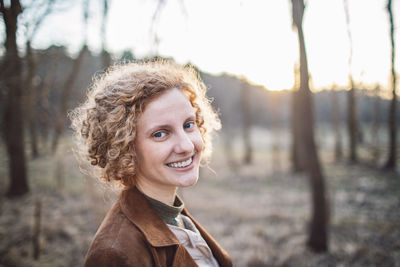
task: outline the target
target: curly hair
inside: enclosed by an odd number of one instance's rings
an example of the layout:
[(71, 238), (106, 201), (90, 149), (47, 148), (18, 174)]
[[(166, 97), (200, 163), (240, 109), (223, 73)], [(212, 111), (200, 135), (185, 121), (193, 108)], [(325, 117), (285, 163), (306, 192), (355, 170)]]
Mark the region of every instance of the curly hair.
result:
[(97, 172), (101, 179), (108, 182), (117, 181), (126, 187), (134, 186), (137, 169), (137, 157), (134, 143), (136, 134), (136, 123), (139, 116), (144, 110), (149, 101), (168, 90), (174, 88), (180, 89), (188, 98), (196, 114), (196, 122), (201, 134), (204, 144), (202, 160), (208, 160), (212, 150), (211, 135), (214, 130), (218, 130), (221, 126), (218, 116), (214, 111), (206, 94), (206, 87), (195, 69), (190, 66), (182, 66), (172, 62), (159, 60), (150, 62), (130, 63), (113, 66), (105, 73), (95, 78), (89, 89), (86, 102), (76, 108), (69, 114), (76, 137), (78, 154), (84, 159), (90, 161), (91, 165), (97, 167)]

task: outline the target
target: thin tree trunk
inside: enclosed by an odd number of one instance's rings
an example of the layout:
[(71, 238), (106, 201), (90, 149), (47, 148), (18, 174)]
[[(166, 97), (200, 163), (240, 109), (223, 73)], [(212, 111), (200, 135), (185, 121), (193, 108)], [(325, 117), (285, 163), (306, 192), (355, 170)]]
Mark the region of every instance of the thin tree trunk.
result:
[(305, 172), (307, 170), (306, 165), (307, 157), (305, 157), (306, 151), (304, 151), (302, 144), (302, 139), (300, 132), (302, 125), (303, 114), (301, 113), (301, 109), (299, 101), (300, 97), (300, 90), (292, 92), (293, 96), (292, 109), (292, 116), (293, 138), (292, 154), (293, 170), (296, 174), (297, 173)]
[(349, 140), (349, 159), (350, 163), (355, 163), (358, 161), (357, 152), (358, 130), (357, 120), (356, 105), (356, 101), (354, 84), (352, 74), (352, 58), (353, 54), (352, 37), (350, 27), (350, 18), (348, 4), (347, 0), (344, 0), (344, 8), (346, 20), (347, 28), (348, 40), (349, 38), (350, 53), (348, 61), (349, 71), (349, 79), (350, 89), (348, 92), (348, 109), (347, 114), (348, 112), (347, 120)]
[(56, 118), (56, 122), (54, 135), (52, 145), (52, 152), (55, 153), (58, 145), (59, 139), (64, 129), (67, 115), (67, 111), (69, 100), (71, 96), (71, 92), (75, 81), (77, 77), (80, 72), (80, 68), (82, 64), (85, 55), (88, 49), (85, 44), (80, 51), (79, 55), (77, 57), (74, 61), (72, 69), (70, 74), (64, 86), (61, 96), (61, 102), (57, 117)]
[(308, 69), (304, 38), (302, 28), (298, 27), (301, 61), (301, 84), (299, 92), (299, 109), (304, 118), (300, 128), (301, 144), (305, 158), (308, 158), (306, 168), (309, 173), (312, 193), (312, 218), (310, 228), (310, 234), (308, 240), (308, 245), (314, 250), (318, 252), (328, 250), (328, 241), (327, 230), (328, 226), (327, 205), (325, 195), (325, 186), (324, 179), (317, 152), (317, 150), (314, 138), (314, 132), (312, 104), (312, 96), (308, 84)]
[(102, 59), (102, 67), (103, 69), (107, 69), (111, 64), (111, 57), (106, 48), (106, 30), (108, 11), (109, 9), (108, 0), (103, 0), (103, 13), (101, 27), (102, 47), (101, 57)]
[(377, 86), (374, 91), (375, 96), (374, 97), (374, 114), (372, 130), (372, 157), (373, 162), (377, 167), (379, 163), (380, 154), (379, 137), (379, 133), (381, 121), (381, 117), (380, 96), (380, 88), (381, 87)]
[(238, 170), (239, 164), (236, 163), (235, 156), (234, 158), (235, 153), (232, 140), (234, 138), (234, 134), (232, 130), (227, 130), (226, 128), (227, 132), (226, 135), (229, 135), (224, 138), (223, 139), (224, 151), (226, 160), (229, 167), (233, 172), (236, 172)]
[(252, 161), (252, 150), (250, 136), (251, 121), (250, 110), (249, 95), (248, 88), (247, 84), (243, 81), (241, 81), (241, 103), (243, 119), (243, 129), (242, 129), (244, 148), (244, 154), (243, 163), (246, 164), (250, 164)]
[(74, 60), (72, 69), (69, 76), (66, 81), (63, 89), (61, 95), (61, 100), (60, 107), (57, 114), (55, 123), (53, 140), (52, 145), (52, 153), (55, 153), (61, 136), (64, 130), (67, 116), (67, 109), (74, 83), (77, 78), (85, 55), (88, 50), (87, 44), (88, 36), (88, 21), (90, 12), (89, 11), (90, 3), (89, 5), (89, 0), (83, 0), (83, 9), (84, 27), (83, 36), (84, 40), (83, 45), (76, 59)]
[(301, 139), (300, 147), (303, 154), (308, 160), (306, 162), (306, 169), (310, 177), (311, 194), (312, 204), (312, 217), (310, 227), (310, 232), (307, 244), (310, 248), (317, 252), (322, 252), (328, 250), (328, 216), (327, 201), (325, 197), (325, 186), (324, 179), (317, 152), (314, 136), (312, 101), (312, 96), (309, 87), (309, 78), (307, 61), (304, 37), (302, 27), (303, 14), (305, 6), (303, 0), (292, 0), (293, 10), (293, 20), (297, 29), (298, 35), (300, 54), (300, 88), (298, 96), (299, 111), (302, 116), (302, 122), (299, 126), (299, 132)]
[(349, 159), (350, 163), (355, 163), (358, 161), (357, 150), (358, 128), (357, 123), (356, 106), (355, 89), (351, 80), (351, 88), (348, 92), (348, 124), (349, 144), (350, 152)]
[(335, 89), (331, 91), (332, 99), (332, 114), (335, 143), (335, 159), (336, 161), (340, 161), (342, 159), (343, 155), (342, 144), (342, 140), (340, 122), (340, 110), (338, 98), (338, 93)]
[(26, 44), (26, 59), (28, 68), (27, 75), (25, 83), (26, 89), (26, 113), (25, 111), (30, 136), (31, 154), (33, 158), (37, 158), (39, 156), (38, 143), (36, 122), (37, 118), (36, 113), (36, 101), (37, 99), (36, 88), (33, 83), (34, 77), (36, 70), (36, 66), (37, 64), (32, 51), (31, 43), (29, 40)]
[(102, 62), (102, 66), (103, 70), (105, 70), (111, 65), (111, 61), (112, 61), (110, 53), (107, 52), (109, 51), (103, 50), (102, 49), (101, 56)]
[(7, 194), (10, 197), (23, 195), (29, 192), (24, 143), (22, 105), (22, 63), (18, 53), (16, 38), (18, 15), (23, 12), (19, 0), (11, 1), (11, 7), (5, 8), (3, 0), (0, 0), (0, 11), (3, 15), (3, 19), (5, 23), (6, 36), (5, 47), (5, 58), (3, 62), (7, 67), (3, 69), (1, 74), (7, 99), (3, 119), (3, 130), (9, 161), (9, 172), (10, 182)]
[(282, 169), (281, 163), (280, 146), (280, 111), (281, 101), (279, 93), (276, 93), (276, 95), (273, 95), (273, 103), (271, 103), (272, 109), (273, 107), (272, 114), (272, 131), (273, 135), (272, 152), (272, 161), (273, 173), (279, 173)]
[(50, 62), (46, 72), (46, 76), (45, 76), (41, 85), (38, 90), (39, 100), (39, 108), (40, 106), (39, 112), (38, 119), (40, 126), (40, 131), (42, 139), (42, 144), (47, 144), (48, 138), (48, 134), (50, 126), (50, 107), (49, 100), (50, 90), (54, 83), (56, 77), (58, 60), (61, 53), (58, 48), (54, 48), (56, 49), (52, 52)]
[(388, 159), (386, 163), (385, 168), (391, 170), (396, 170), (396, 158), (397, 156), (396, 151), (397, 141), (397, 137), (396, 106), (397, 99), (396, 90), (396, 86), (397, 78), (396, 80), (395, 61), (395, 50), (394, 27), (394, 23), (392, 9), (392, 0), (388, 0), (387, 10), (388, 10), (390, 25), (391, 50), (392, 51), (391, 56), (391, 74), (392, 78), (391, 82), (392, 88), (392, 98), (390, 106), (389, 115), (388, 125), (389, 131), (389, 152)]
[(292, 169), (293, 173), (299, 173), (305, 171), (304, 163), (302, 163), (302, 160), (299, 147), (301, 141), (299, 137), (299, 131), (298, 129), (301, 121), (298, 104), (298, 92), (300, 85), (300, 77), (299, 67), (296, 63), (294, 69), (295, 77), (295, 81), (293, 89), (291, 93), (291, 122), (290, 120), (292, 135), (291, 155)]

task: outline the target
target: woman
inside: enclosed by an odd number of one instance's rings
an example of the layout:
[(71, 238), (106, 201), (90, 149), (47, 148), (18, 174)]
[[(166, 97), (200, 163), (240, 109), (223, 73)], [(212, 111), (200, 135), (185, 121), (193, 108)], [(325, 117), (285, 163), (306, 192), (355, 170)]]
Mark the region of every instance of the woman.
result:
[(186, 210), (176, 192), (178, 187), (187, 187), (195, 184), (198, 178), (200, 161), (207, 159), (211, 151), (210, 134), (220, 127), (220, 122), (205, 95), (206, 88), (192, 68), (161, 61), (144, 63), (132, 63), (115, 67), (94, 82), (89, 92), (87, 101), (71, 113), (72, 125), (83, 153), (93, 166), (99, 167), (101, 178), (106, 181), (120, 183), (123, 187), (118, 200), (108, 213), (97, 232), (87, 254), (84, 265), (91, 266), (232, 266), (229, 256)]

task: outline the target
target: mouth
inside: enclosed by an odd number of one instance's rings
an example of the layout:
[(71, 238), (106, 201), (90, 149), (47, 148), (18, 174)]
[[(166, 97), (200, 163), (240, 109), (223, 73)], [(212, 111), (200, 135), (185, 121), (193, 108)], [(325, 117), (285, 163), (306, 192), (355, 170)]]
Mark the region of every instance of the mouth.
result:
[(184, 168), (190, 166), (192, 164), (194, 156), (191, 156), (189, 159), (181, 161), (174, 162), (166, 164), (168, 167), (175, 168)]

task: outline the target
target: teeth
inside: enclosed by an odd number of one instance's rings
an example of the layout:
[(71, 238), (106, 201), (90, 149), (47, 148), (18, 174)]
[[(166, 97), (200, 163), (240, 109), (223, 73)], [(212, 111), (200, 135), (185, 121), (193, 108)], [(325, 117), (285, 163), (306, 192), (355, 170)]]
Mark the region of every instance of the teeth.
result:
[(177, 168), (182, 168), (187, 166), (191, 164), (192, 162), (192, 158), (189, 158), (188, 160), (181, 162), (172, 163), (166, 164), (170, 167)]

